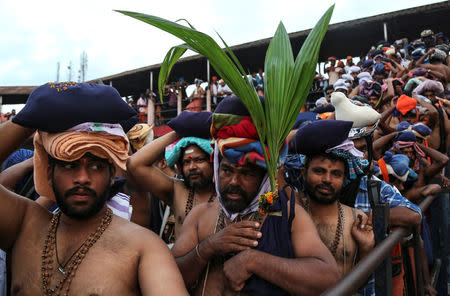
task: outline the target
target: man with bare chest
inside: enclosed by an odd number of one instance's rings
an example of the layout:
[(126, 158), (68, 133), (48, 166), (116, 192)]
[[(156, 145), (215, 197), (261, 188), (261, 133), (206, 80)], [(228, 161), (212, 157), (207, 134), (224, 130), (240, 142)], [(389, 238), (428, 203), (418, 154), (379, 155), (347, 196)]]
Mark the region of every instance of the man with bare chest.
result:
[[(130, 157), (127, 164), (128, 172), (135, 183), (141, 190), (147, 191), (170, 206), (174, 214), (176, 222), (175, 227), (175, 237), (177, 237), (186, 216), (194, 206), (206, 202), (215, 202), (215, 192), (213, 188), (212, 175), (212, 165), (210, 161), (210, 154), (212, 151), (209, 140), (195, 137), (188, 137), (182, 138), (174, 131), (157, 139), (145, 146)], [(176, 179), (166, 175), (154, 165), (169, 145), (172, 153), (168, 159), (168, 153), (166, 152), (167, 165), (172, 166), (176, 165), (184, 180)], [(181, 139), (175, 144), (170, 144), (179, 139)]]
[[(340, 194), (345, 180), (353, 178), (363, 173), (362, 169), (367, 162), (358, 158), (364, 154), (355, 149), (353, 142), (346, 140), (353, 122), (333, 120), (331, 121), (318, 121), (310, 123), (298, 130), (291, 143), (291, 152), (306, 155), (301, 171), (301, 180), (305, 195), (303, 202), (305, 209), (309, 212), (322, 240), (336, 259), (342, 275), (350, 271), (355, 263), (371, 251), (375, 243), (371, 223), (363, 212), (342, 204), (339, 200)], [(321, 132), (325, 133), (324, 140), (313, 143), (307, 141), (307, 137)]]
[[(36, 192), (56, 201), (60, 210), (53, 214), (34, 202), (13, 193), (0, 186), (0, 199), (2, 206), (0, 210), (0, 248), (11, 251), (12, 273), (11, 295), (160, 295), (167, 292), (174, 295), (187, 295), (183, 282), (172, 256), (163, 242), (150, 231), (112, 214), (106, 204), (116, 170), (124, 169), (128, 151), (128, 142), (124, 130), (119, 122), (126, 126), (133, 121), (134, 111), (129, 111), (116, 90), (109, 86), (69, 82), (65, 83), (49, 83), (37, 88), (30, 96), (25, 107), (17, 116), (16, 120), (0, 125), (0, 140), (3, 144), (0, 150), (0, 159), (4, 160), (16, 147), (36, 130), (34, 163)], [(94, 121), (99, 120), (99, 110), (92, 104), (94, 100), (101, 103), (107, 101), (109, 110), (116, 115), (107, 121), (114, 123), (82, 122), (78, 117), (82, 109), (86, 119)], [(65, 121), (58, 120), (58, 114), (64, 114)], [(52, 114), (46, 114), (45, 109), (51, 109)], [(166, 287), (165, 282), (172, 282)]]
[[(215, 139), (214, 158), (214, 180), (219, 203), (205, 203), (195, 207), (187, 217), (177, 240), (172, 250), (185, 282), (194, 295), (317, 295), (335, 283), (339, 279), (337, 266), (330, 253), (321, 241), (309, 216), (292, 198), (289, 202), (287, 195), (291, 190), (278, 190), (278, 197), (266, 212), (261, 210), (258, 197), (270, 187), (260, 143), (250, 116), (237, 97), (225, 98), (217, 107), (213, 116), (211, 130)], [(233, 138), (219, 137), (223, 129), (227, 129)], [(236, 110), (237, 114), (221, 113), (225, 105), (227, 110)], [(245, 125), (245, 137), (240, 132)]]
[(336, 259), (342, 275), (350, 271), (357, 262), (371, 251), (374, 245), (374, 238), (370, 221), (366, 215), (361, 211), (342, 204), (338, 201), (339, 192), (343, 184), (345, 173), (345, 166), (344, 162), (338, 159), (329, 158), (325, 156), (317, 156), (306, 162), (303, 172), (305, 183), (305, 187), (309, 198), (306, 207), (310, 214), (322, 240)]

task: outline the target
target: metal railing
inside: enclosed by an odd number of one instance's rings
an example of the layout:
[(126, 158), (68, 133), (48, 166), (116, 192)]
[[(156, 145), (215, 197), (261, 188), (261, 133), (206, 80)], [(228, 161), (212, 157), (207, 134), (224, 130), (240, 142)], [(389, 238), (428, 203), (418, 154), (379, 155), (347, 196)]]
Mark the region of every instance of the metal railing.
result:
[[(356, 292), (366, 283), (368, 279), (386, 258), (390, 257), (392, 250), (410, 231), (407, 227), (398, 227), (393, 231), (371, 251), (371, 253), (363, 259), (347, 274), (334, 286), (321, 295), (327, 296), (350, 295)], [(424, 288), (421, 269), (422, 267), (422, 256), (418, 253), (420, 250), (420, 239), (417, 225), (413, 230), (414, 257), (415, 263), (417, 289), (416, 294), (418, 296), (424, 295)], [(430, 205), (437, 196), (432, 195), (425, 198), (425, 199), (419, 206), (423, 214), (428, 209)], [(392, 277), (388, 280), (392, 281)], [(392, 296), (392, 289), (390, 293)]]
[(168, 104), (166, 103), (161, 103), (157, 99), (156, 102), (149, 100), (148, 101), (147, 123), (153, 126), (163, 125), (167, 123), (171, 119), (185, 110), (195, 110), (200, 109), (203, 111), (211, 111), (212, 104), (211, 103), (211, 97), (210, 90), (207, 89), (205, 99), (206, 103), (200, 106), (192, 107), (187, 107), (183, 108), (183, 99), (180, 93), (177, 96), (177, 108), (167, 108)]

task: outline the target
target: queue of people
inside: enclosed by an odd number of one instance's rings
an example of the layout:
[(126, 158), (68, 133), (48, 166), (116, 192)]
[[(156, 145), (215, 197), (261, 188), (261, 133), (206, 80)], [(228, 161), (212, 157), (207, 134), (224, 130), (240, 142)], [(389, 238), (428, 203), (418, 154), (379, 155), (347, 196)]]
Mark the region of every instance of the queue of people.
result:
[[(136, 111), (132, 101), (124, 102), (116, 90), (111, 86), (70, 82), (44, 84), (31, 93), (26, 105), (12, 120), (0, 125), (0, 159), (8, 165), (0, 175), (0, 237), (0, 259), (0, 293), (8, 287), (11, 294), (82, 295), (318, 295), (334, 285), (375, 248), (371, 184), (378, 184), (378, 200), (390, 206), (390, 227), (410, 227), (422, 225), (423, 253), (429, 254), (430, 237), (426, 233), (427, 227), (436, 227), (432, 212), (422, 212), (417, 205), (429, 195), (437, 195), (449, 184), (445, 169), (448, 163), (449, 49), (446, 36), (425, 30), (420, 39), (408, 44), (403, 40), (391, 44), (383, 40), (355, 65), (351, 56), (346, 58), (346, 64), (335, 64), (337, 58), (330, 58), (329, 76), (322, 98), (316, 101), (314, 107), (300, 113), (281, 150), (276, 192), (271, 192), (263, 148), (249, 111), (222, 81), (214, 78), (208, 87), (215, 104), (213, 112), (201, 111), (205, 92), (199, 79), (184, 112), (171, 115), (168, 124), (173, 131), (155, 139), (144, 115), (146, 109)], [(393, 249), (393, 295), (408, 294), (407, 269), (399, 258), (410, 256), (407, 240)], [(434, 257), (424, 257), (423, 272), (427, 295), (438, 295), (429, 276)], [(359, 287), (358, 295), (375, 295), (374, 279), (369, 277), (365, 285)], [(174, 87), (166, 87), (165, 96), (170, 107), (183, 82)], [(263, 94), (263, 73), (251, 77), (256, 92)], [(15, 150), (20, 144), (33, 136), (34, 151)], [(149, 92), (139, 99), (139, 108), (146, 108), (145, 101), (157, 97)], [(4, 257), (11, 264), (10, 277), (5, 277), (5, 271)], [(440, 185), (430, 183), (438, 177)]]

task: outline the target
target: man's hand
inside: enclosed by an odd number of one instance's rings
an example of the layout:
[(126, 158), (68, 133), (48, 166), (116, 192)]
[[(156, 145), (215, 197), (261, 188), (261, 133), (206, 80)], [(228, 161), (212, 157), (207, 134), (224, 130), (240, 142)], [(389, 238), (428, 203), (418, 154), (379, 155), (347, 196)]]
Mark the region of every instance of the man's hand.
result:
[(223, 269), (224, 274), (227, 279), (230, 286), (232, 290), (237, 291), (241, 291), (245, 285), (245, 281), (253, 274), (248, 271), (247, 265), (251, 258), (251, 254), (252, 250), (246, 250), (248, 251), (243, 251), (234, 256), (225, 262)]
[(203, 251), (209, 255), (222, 255), (234, 252), (242, 251), (258, 245), (257, 239), (261, 238), (262, 234), (258, 229), (260, 223), (252, 221), (243, 221), (231, 224), (219, 232), (209, 237), (206, 241), (208, 249)]
[(375, 242), (372, 224), (372, 212), (370, 212), (369, 217), (358, 214), (357, 217), (352, 226), (351, 232), (352, 236), (357, 243), (359, 247), (362, 252), (367, 252), (371, 250), (374, 246)]

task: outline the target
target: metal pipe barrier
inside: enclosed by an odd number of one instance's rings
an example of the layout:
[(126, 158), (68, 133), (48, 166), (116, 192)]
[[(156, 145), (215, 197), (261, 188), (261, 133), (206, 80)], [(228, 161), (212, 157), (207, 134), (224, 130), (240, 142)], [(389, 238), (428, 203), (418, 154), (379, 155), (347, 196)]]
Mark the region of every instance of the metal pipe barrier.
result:
[[(363, 259), (347, 274), (334, 286), (329, 289), (322, 294), (324, 296), (336, 296), (341, 295), (346, 296), (356, 292), (365, 284), (367, 280), (376, 269), (385, 259), (391, 255), (392, 249), (411, 231), (405, 227), (398, 227), (388, 235), (389, 236), (373, 249), (371, 253)], [(422, 212), (428, 209), (429, 206), (436, 196), (432, 195), (426, 198), (419, 206)], [(415, 258), (415, 261), (421, 260), (421, 256), (417, 256), (420, 258)]]

